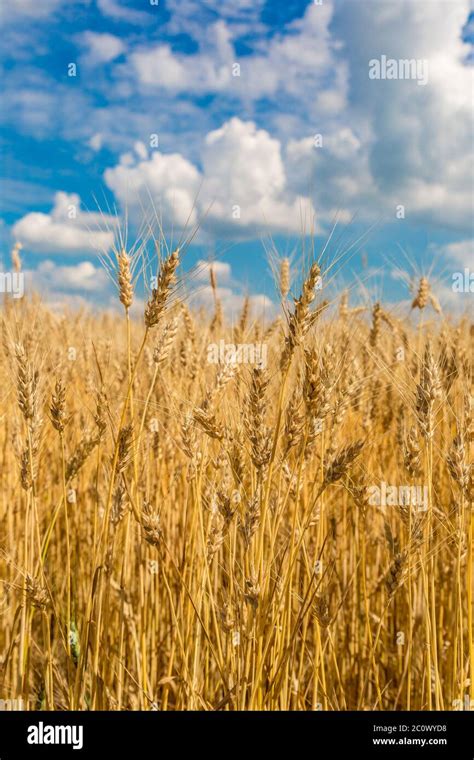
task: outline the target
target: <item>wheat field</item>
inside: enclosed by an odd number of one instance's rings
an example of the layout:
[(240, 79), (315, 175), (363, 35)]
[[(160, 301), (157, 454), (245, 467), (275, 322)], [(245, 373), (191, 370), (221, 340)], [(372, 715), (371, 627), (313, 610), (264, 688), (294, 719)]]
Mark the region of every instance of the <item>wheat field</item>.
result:
[[(472, 521), (473, 472), (470, 458), (473, 430), (471, 398), (473, 329), (468, 319), (442, 315), (426, 278), (421, 278), (411, 308), (402, 318), (377, 301), (369, 308), (355, 307), (346, 291), (329, 305), (316, 285), (322, 273), (316, 260), (292, 273), (285, 258), (279, 272), (280, 312), (273, 320), (255, 319), (246, 301), (236, 322), (226, 319), (211, 266), (210, 275), (215, 299), (213, 312), (194, 311), (181, 296), (181, 251), (165, 252), (141, 317), (130, 317), (135, 297), (132, 256), (121, 250), (115, 258), (119, 312), (54, 312), (34, 296), (16, 302), (6, 299), (2, 311), (0, 521), (0, 698), (29, 710), (462, 710), (474, 697)], [(210, 344), (264, 345), (266, 362), (209, 361)]]

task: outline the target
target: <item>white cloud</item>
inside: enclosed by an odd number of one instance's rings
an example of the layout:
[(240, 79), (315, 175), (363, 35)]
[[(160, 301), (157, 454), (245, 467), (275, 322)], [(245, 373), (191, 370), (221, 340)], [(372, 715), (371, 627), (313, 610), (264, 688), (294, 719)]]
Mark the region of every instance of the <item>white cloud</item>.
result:
[(58, 264), (50, 259), (42, 261), (35, 269), (24, 269), (25, 283), (25, 294), (39, 293), (50, 308), (64, 313), (64, 309), (74, 308), (82, 308), (96, 304), (104, 306), (110, 298), (111, 284), (104, 267), (96, 266), (89, 261), (84, 261), (71, 265)]
[(231, 27), (234, 37), (253, 35), (266, 32), (265, 27), (260, 18), (262, 10), (265, 4), (265, 0), (167, 0), (166, 5), (172, 16), (165, 27), (170, 35), (187, 34), (198, 42), (202, 36), (202, 28), (210, 26), (217, 18), (222, 19)]
[[(470, 47), (462, 41), (461, 30), (469, 14), (470, 0), (458, 0), (448, 3), (436, 1), (421, 4), (410, 0), (393, 3), (379, 3), (369, 0), (361, 5), (344, 0), (337, 4), (332, 29), (343, 44), (342, 52), (349, 62), (351, 107), (340, 115), (362, 139), (365, 162), (348, 164), (345, 172), (360, 183), (360, 207), (382, 210), (394, 218), (395, 204), (404, 204), (407, 220), (454, 227), (468, 227), (472, 214), (472, 167), (473, 154), (471, 102), (467, 94), (472, 88), (472, 68), (464, 64)], [(428, 83), (422, 87), (413, 80), (368, 80), (368, 61), (383, 55), (388, 58), (426, 60), (428, 64)], [(357, 171), (369, 169), (369, 183)]]
[(165, 44), (150, 50), (144, 50), (135, 52), (131, 54), (130, 59), (136, 71), (141, 82), (148, 85), (154, 85), (173, 90), (178, 91), (187, 89), (189, 85), (186, 79), (186, 69), (173, 54), (169, 45)]
[[(200, 30), (198, 51), (191, 54), (175, 53), (168, 43), (141, 47), (130, 54), (129, 60), (139, 82), (144, 85), (177, 93), (220, 93), (247, 101), (265, 97), (285, 94), (297, 98), (312, 98), (316, 84), (331, 84), (331, 89), (321, 95), (318, 105), (319, 112), (331, 112), (344, 105), (347, 73), (345, 63), (339, 60), (336, 71), (334, 52), (335, 48), (328, 30), (332, 12), (331, 2), (327, 2), (322, 6), (309, 5), (303, 17), (287, 25), (284, 34), (278, 34), (268, 39), (255, 39), (253, 53), (243, 56), (237, 55), (233, 40), (234, 28), (223, 18)], [(240, 75), (235, 77), (233, 69), (235, 63), (240, 64)], [(241, 10), (248, 10), (248, 4), (240, 3)]]
[(72, 266), (59, 266), (50, 260), (45, 260), (39, 264), (35, 270), (30, 270), (28, 275), (31, 279), (33, 286), (41, 291), (45, 289), (56, 292), (84, 291), (88, 294), (105, 290), (108, 284), (108, 278), (105, 270), (88, 261), (84, 261)]
[(169, 90), (177, 93), (187, 91), (199, 92), (220, 91), (229, 86), (232, 79), (232, 63), (235, 59), (233, 48), (230, 42), (230, 33), (224, 21), (220, 20), (211, 26), (204, 36), (205, 51), (194, 55), (174, 54), (169, 44), (161, 44), (157, 46), (139, 49), (130, 55), (130, 60), (139, 80), (143, 84)]
[[(207, 191), (222, 190), (223, 175), (227, 173), (228, 197), (241, 200), (245, 199), (251, 205), (258, 203), (262, 196), (279, 194), (283, 190), (285, 183), (285, 175), (279, 141), (271, 138), (265, 130), (258, 130), (253, 122), (243, 122), (237, 118), (233, 118), (220, 128), (209, 133), (204, 140), (203, 162), (205, 173), (209, 175), (211, 185)], [(234, 171), (229, 176), (228, 171), (234, 165)], [(243, 159), (239, 166), (235, 164)]]
[(150, 15), (142, 11), (132, 9), (121, 4), (120, 0), (97, 0), (97, 6), (103, 15), (114, 20), (114, 21), (140, 25), (150, 20)]
[(250, 13), (254, 14), (258, 14), (261, 10), (266, 0), (168, 0), (167, 6), (172, 13), (177, 16), (180, 20), (184, 17), (196, 17), (203, 8), (231, 20), (239, 20), (247, 18)]
[[(347, 213), (347, 207), (358, 203), (362, 194), (367, 192), (366, 188), (370, 183), (370, 173), (363, 145), (351, 128), (344, 126), (323, 134), (317, 133), (311, 137), (288, 141), (285, 157), (289, 186), (295, 193), (310, 193), (316, 200), (316, 208), (319, 215), (323, 218), (330, 216), (334, 208)], [(366, 209), (366, 214), (371, 209)]]
[(98, 213), (85, 212), (80, 209), (80, 197), (76, 194), (72, 193), (56, 192), (54, 199), (54, 206), (49, 214), (38, 212), (30, 212), (16, 222), (13, 227), (12, 232), (15, 239), (23, 243), (24, 247), (35, 252), (41, 252), (52, 253), (56, 252), (73, 253), (84, 252), (94, 250), (101, 251), (109, 249), (114, 239), (114, 231), (102, 229), (106, 225), (113, 228), (117, 223), (115, 218), (102, 215)]
[(26, 205), (43, 204), (51, 202), (51, 191), (46, 187), (27, 180), (2, 177), (2, 192), (0, 198), (0, 208), (2, 213), (11, 212), (17, 215), (23, 211)]
[(88, 146), (95, 151), (100, 151), (103, 145), (104, 141), (103, 135), (100, 133), (95, 133), (88, 141)]
[(78, 36), (78, 41), (83, 49), (83, 53), (82, 60), (88, 65), (93, 66), (97, 64), (110, 62), (125, 52), (126, 47), (123, 41), (118, 37), (108, 33), (98, 33), (91, 31), (86, 31)]
[(196, 264), (196, 266), (193, 272), (194, 279), (195, 279), (201, 282), (205, 282), (209, 283), (210, 277), (210, 269), (212, 268), (216, 276), (217, 281), (220, 283), (229, 281), (231, 277), (231, 267), (229, 263), (216, 260), (209, 262), (200, 259)]
[[(453, 281), (451, 272), (446, 282), (437, 283), (434, 289), (442, 308), (446, 313), (460, 315), (465, 313), (469, 316), (472, 312), (472, 302), (473, 294), (468, 290), (460, 292), (453, 289)], [(468, 282), (466, 287), (469, 287)]]
[(140, 141), (136, 141), (134, 144), (134, 149), (136, 154), (139, 158), (143, 160), (147, 160), (148, 156), (148, 151), (144, 143)]
[[(303, 16), (272, 36), (252, 35), (250, 54), (237, 56), (235, 45), (236, 31), (226, 4), (221, 13), (215, 2), (208, 0), (205, 9), (219, 12), (222, 17), (197, 36), (198, 50), (191, 54), (176, 53), (169, 44), (140, 46), (128, 57), (139, 83), (167, 94), (193, 97), (205, 93), (215, 93), (230, 103), (244, 102), (247, 114), (263, 96), (273, 104), (265, 106), (265, 130), (287, 147), (283, 154), (286, 195), (314, 195), (316, 208), (322, 219), (329, 217), (334, 209), (340, 209), (346, 218), (355, 213), (364, 220), (395, 219), (396, 207), (401, 203), (410, 222), (468, 229), (472, 213), (472, 159), (473, 149), (470, 100), (466, 95), (472, 89), (472, 67), (465, 65), (470, 46), (462, 41), (461, 30), (469, 15), (469, 0), (456, 0), (450, 4), (436, 0), (421, 5), (413, 0), (391, 3), (368, 1), (361, 6), (351, 0), (308, 6)], [(412, 80), (374, 81), (368, 77), (369, 60), (381, 56), (428, 60), (428, 84), (422, 87)], [(217, 197), (208, 219), (223, 218), (222, 207), (228, 204), (229, 192)], [(213, 158), (213, 170), (203, 169), (205, 185), (220, 186)], [(325, 146), (316, 152), (308, 135), (321, 132)], [(188, 20), (196, 9), (193, 0), (184, 0), (183, 15)], [(288, 226), (286, 214), (273, 196), (272, 211), (282, 214), (282, 226)], [(235, 16), (244, 19), (249, 7), (244, 1), (235, 6)], [(241, 65), (240, 77), (231, 76), (234, 61)], [(239, 167), (229, 175), (234, 188), (238, 182)], [(270, 180), (277, 163), (272, 162), (266, 174)], [(269, 210), (261, 198), (256, 211)], [(179, 6), (175, 3), (173, 10), (179, 18)], [(200, 158), (205, 165), (205, 148)]]
[(244, 122), (237, 118), (233, 118), (206, 135), (202, 151), (202, 173), (180, 154), (162, 154), (154, 151), (148, 160), (136, 160), (132, 154), (123, 154), (119, 165), (105, 172), (105, 182), (125, 207), (139, 215), (143, 215), (143, 208), (149, 205), (151, 199), (167, 225), (183, 226), (191, 213), (188, 224), (192, 226), (200, 217), (202, 229), (223, 235), (231, 234), (237, 238), (246, 237), (267, 229), (301, 232), (301, 213), (313, 214), (311, 203), (307, 198), (289, 191), (280, 143), (264, 130), (259, 130), (253, 122)]
[(8, 3), (4, 3), (0, 10), (0, 22), (5, 23), (8, 21), (14, 21), (16, 17), (21, 16), (33, 19), (39, 19), (47, 16), (62, 5), (62, 0), (41, 0), (41, 3), (36, 0), (8, 0)]
[[(109, 99), (106, 107), (95, 107), (84, 83), (74, 90), (37, 73), (10, 75), (2, 119), (22, 131), (40, 138), (51, 136), (52, 124), (64, 139), (77, 140), (97, 151), (104, 145), (122, 155), (120, 163), (106, 172), (106, 180), (120, 202), (140, 213), (150, 194), (166, 222), (183, 225), (198, 193), (198, 214), (193, 214), (191, 225), (213, 204), (202, 227), (220, 234), (251, 235), (262, 229), (291, 230), (299, 229), (300, 205), (312, 210), (306, 197), (311, 196), (319, 218), (324, 221), (339, 209), (346, 219), (354, 212), (361, 220), (394, 220), (396, 204), (404, 204), (408, 222), (470, 230), (472, 211), (472, 148), (470, 100), (472, 69), (464, 64), (469, 48), (461, 39), (461, 30), (469, 14), (469, 0), (418, 3), (413, 0), (356, 3), (351, 0), (308, 5), (304, 15), (279, 31), (258, 24), (263, 3), (243, 0), (169, 0), (168, 9), (176, 32), (183, 18), (196, 39), (197, 51), (188, 55), (175, 51), (169, 43), (129, 42), (126, 63), (114, 66), (114, 82), (93, 82)], [(425, 88), (412, 81), (370, 81), (367, 61), (382, 54), (396, 58), (427, 58), (430, 78)], [(154, 17), (156, 9), (137, 11), (123, 0), (97, 0), (101, 10), (109, 19), (139, 23)], [(162, 153), (149, 154), (145, 144), (158, 128)], [(251, 32), (244, 40), (248, 54), (236, 54), (238, 37), (252, 19)], [(322, 133), (324, 146), (315, 150), (312, 135)], [(204, 92), (219, 95), (203, 106), (199, 98)], [(232, 205), (241, 205), (241, 220), (232, 220)], [(241, 77), (232, 77), (232, 63), (241, 63)], [(23, 1), (25, 9), (49, 5)], [(233, 125), (227, 114), (242, 115)], [(222, 111), (228, 121), (218, 128)], [(249, 127), (252, 118), (262, 129)]]
[(471, 239), (454, 242), (442, 247), (442, 251), (449, 263), (453, 263), (461, 267), (472, 267), (474, 260), (474, 241), (471, 237)]
[(189, 219), (189, 225), (195, 224), (197, 218), (193, 206), (199, 188), (200, 178), (198, 170), (180, 154), (171, 154), (165, 155), (154, 151), (148, 160), (135, 160), (134, 154), (124, 154), (118, 166), (106, 170), (104, 176), (106, 184), (113, 191), (120, 202), (133, 214), (143, 217), (143, 208), (148, 209), (151, 200), (157, 212), (162, 215), (164, 224), (176, 224), (183, 227)]
[(37, 139), (54, 139), (58, 136), (69, 142), (79, 139), (84, 140), (100, 130), (100, 120), (104, 119), (108, 109), (98, 109), (96, 119), (86, 92), (79, 87), (72, 87), (65, 82), (65, 78), (51, 77), (41, 69), (27, 66), (16, 66), (4, 78), (4, 88), (0, 118), (2, 124), (10, 124), (17, 131)]
[(204, 179), (202, 205), (212, 204), (203, 225), (220, 225), (222, 232), (226, 228), (237, 237), (266, 229), (300, 231), (300, 208), (307, 200), (287, 193), (287, 180), (279, 141), (270, 137), (267, 131), (257, 129), (253, 122), (245, 122), (233, 117), (219, 129), (211, 132), (205, 138), (202, 158)]

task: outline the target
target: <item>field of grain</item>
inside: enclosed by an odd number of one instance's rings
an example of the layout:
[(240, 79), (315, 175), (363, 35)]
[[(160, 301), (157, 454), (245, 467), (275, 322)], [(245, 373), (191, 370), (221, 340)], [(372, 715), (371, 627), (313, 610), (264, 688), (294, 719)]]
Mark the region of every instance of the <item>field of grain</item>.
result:
[[(403, 320), (382, 303), (356, 309), (345, 291), (329, 306), (317, 284), (322, 273), (315, 260), (290, 273), (285, 259), (280, 270), (280, 316), (271, 321), (255, 320), (246, 302), (238, 321), (231, 325), (217, 296), (213, 313), (194, 312), (179, 295), (180, 251), (164, 253), (141, 320), (129, 317), (135, 296), (130, 257), (123, 250), (114, 262), (122, 314), (55, 313), (36, 299), (6, 300), (2, 309), (0, 523), (0, 697), (7, 705), (49, 710), (324, 710), (465, 709), (474, 697), (472, 518), (473, 472), (469, 457), (473, 433), (471, 383), (473, 330), (467, 319), (444, 317), (424, 278)], [(266, 362), (209, 362), (209, 346), (223, 340), (227, 344), (265, 346)]]

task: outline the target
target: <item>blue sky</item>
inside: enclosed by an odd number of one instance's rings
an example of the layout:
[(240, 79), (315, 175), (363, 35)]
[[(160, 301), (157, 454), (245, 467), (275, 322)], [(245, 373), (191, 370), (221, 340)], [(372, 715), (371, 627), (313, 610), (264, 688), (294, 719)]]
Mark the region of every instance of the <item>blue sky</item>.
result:
[[(236, 306), (247, 288), (258, 303), (274, 296), (264, 250), (273, 240), (280, 253), (291, 252), (314, 223), (317, 246), (321, 247), (337, 217), (338, 228), (327, 251), (330, 260), (356, 241), (337, 280), (337, 286), (362, 278), (372, 290), (395, 300), (408, 294), (396, 267), (410, 268), (403, 250), (418, 272), (434, 266), (441, 298), (453, 306), (450, 275), (472, 262), (472, 28), (472, 9), (469, 0), (324, 0), (320, 3), (294, 0), (159, 0), (158, 6), (147, 0), (11, 0), (0, 16), (2, 39), (1, 179), (0, 204), (1, 256), (6, 267), (13, 242), (21, 240), (23, 261), (33, 284), (52, 300), (80, 303), (83, 299), (108, 306), (114, 296), (96, 252), (111, 245), (114, 208), (123, 226), (126, 208), (131, 240), (155, 207), (167, 231), (177, 238), (185, 222), (200, 229), (186, 260), (189, 266), (213, 253), (221, 263), (222, 296)], [(427, 61), (428, 81), (369, 79), (369, 61), (381, 57)]]

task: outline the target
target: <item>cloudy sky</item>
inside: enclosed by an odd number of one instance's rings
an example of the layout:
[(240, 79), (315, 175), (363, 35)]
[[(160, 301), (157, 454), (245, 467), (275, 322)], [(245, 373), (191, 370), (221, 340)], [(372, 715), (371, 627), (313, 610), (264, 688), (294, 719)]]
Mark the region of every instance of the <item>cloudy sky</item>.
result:
[[(441, 292), (449, 293), (452, 273), (472, 263), (473, 175), (473, 107), (472, 50), (474, 18), (469, 0), (163, 0), (9, 0), (0, 10), (2, 49), (0, 232), (3, 267), (8, 266), (10, 248), (15, 240), (22, 241), (24, 263), (37, 287), (58, 297), (108, 304), (113, 295), (96, 253), (110, 248), (117, 219), (123, 227), (126, 211), (131, 238), (156, 213), (169, 235), (177, 239), (183, 227), (200, 229), (186, 260), (189, 266), (213, 253), (222, 264), (223, 290), (230, 301), (248, 289), (258, 300), (273, 295), (264, 249), (273, 242), (281, 253), (291, 252), (306, 230), (315, 229), (317, 247), (322, 246), (337, 219), (337, 228), (327, 252), (333, 260), (346, 250), (347, 268), (338, 275), (340, 285), (374, 273), (374, 287), (392, 299), (407, 297), (396, 267), (427, 271), (433, 264)], [(427, 72), (426, 78), (370, 78), (370, 60), (411, 59)]]

